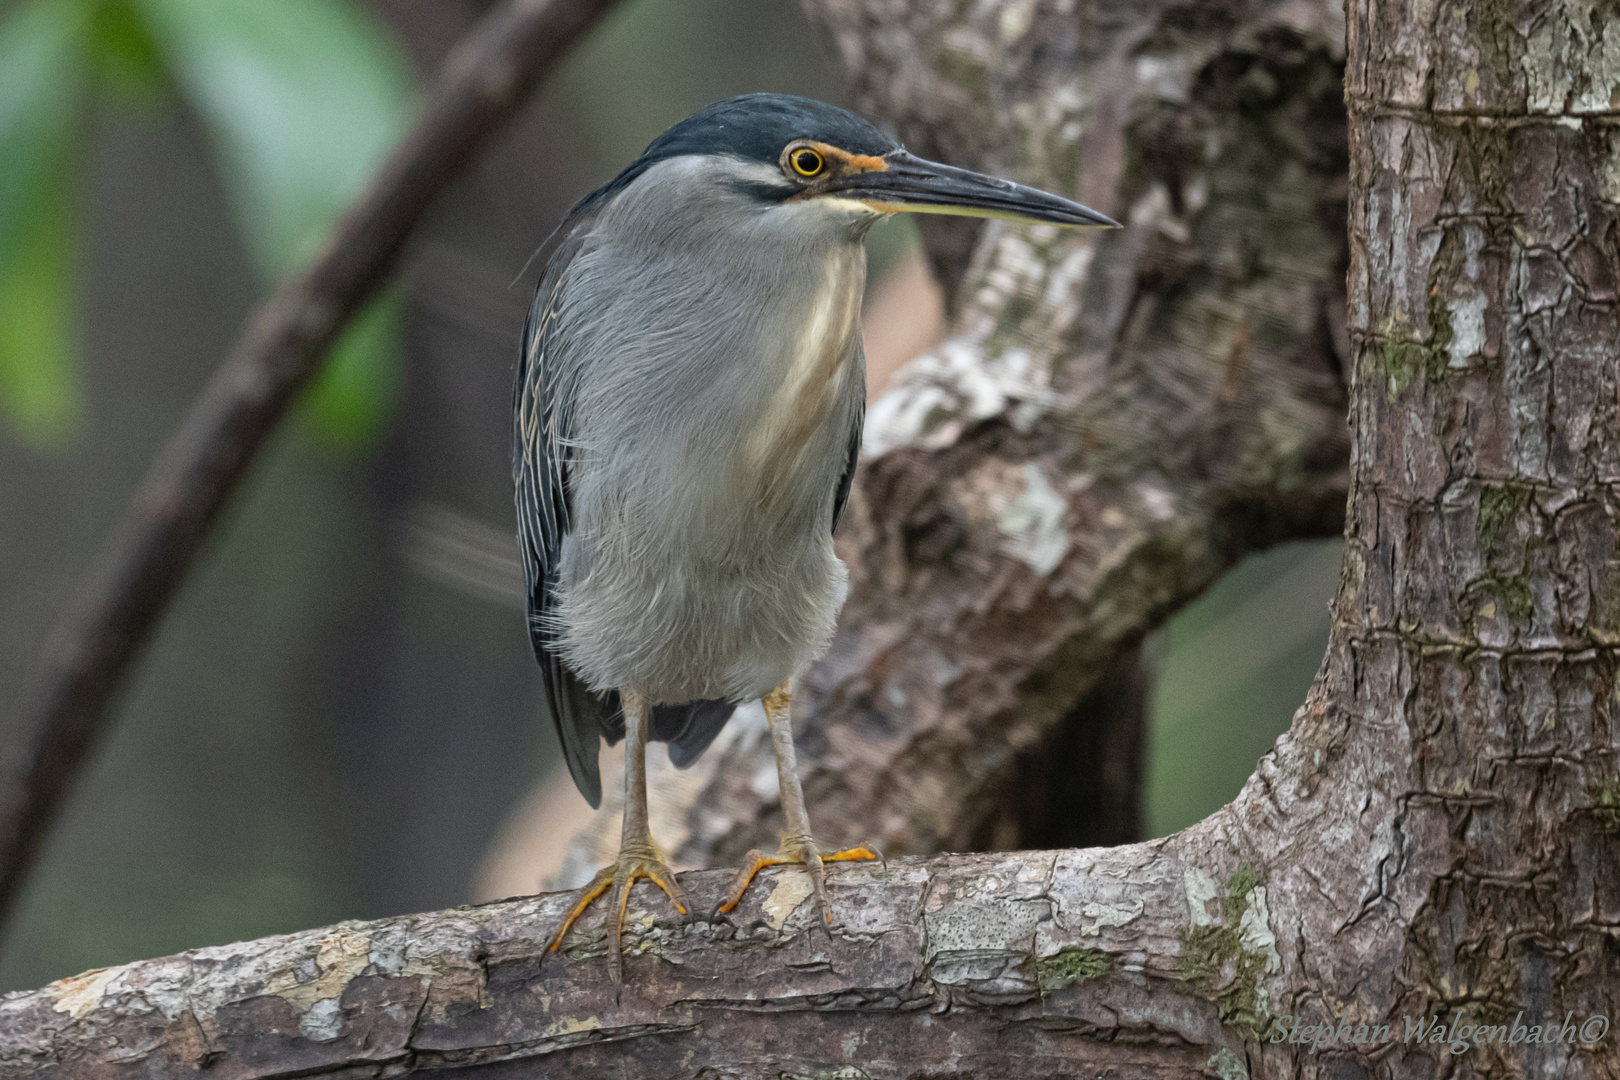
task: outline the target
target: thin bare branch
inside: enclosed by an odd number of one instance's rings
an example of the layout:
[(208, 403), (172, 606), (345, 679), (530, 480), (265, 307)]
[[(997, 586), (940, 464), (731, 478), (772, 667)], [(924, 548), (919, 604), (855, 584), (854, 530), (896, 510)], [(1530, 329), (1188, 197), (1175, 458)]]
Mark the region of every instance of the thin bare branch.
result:
[(231, 351), (143, 481), (116, 535), (96, 563), (78, 602), (47, 650), (41, 698), (31, 715), (34, 741), (24, 775), (9, 794), (0, 823), (0, 920), (10, 908), (64, 797), (104, 729), (113, 695), (192, 566), (219, 513), (262, 446), (347, 321), (383, 282), (411, 232), (433, 200), (495, 136), (523, 103), (530, 88), (613, 4), (615, 0), (509, 0), (486, 16), (448, 56), (416, 122), (366, 193), (351, 207), (305, 273), (287, 281), (252, 314)]

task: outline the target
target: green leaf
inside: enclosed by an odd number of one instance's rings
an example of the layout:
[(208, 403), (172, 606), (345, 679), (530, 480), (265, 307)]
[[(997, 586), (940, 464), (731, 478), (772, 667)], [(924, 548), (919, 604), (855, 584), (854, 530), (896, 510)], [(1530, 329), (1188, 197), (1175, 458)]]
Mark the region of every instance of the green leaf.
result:
[[(221, 160), (227, 190), (251, 255), (267, 279), (296, 270), (316, 252), (337, 217), (372, 178), (406, 125), (411, 101), (409, 70), (401, 54), (377, 23), (349, 0), (130, 0), (145, 17), (172, 73), (205, 121)], [(397, 317), (377, 314), (348, 333), (329, 362), (341, 370), (317, 378), (310, 404), (312, 421), (335, 446), (358, 446), (381, 431), (397, 380)], [(392, 302), (375, 310), (394, 311)]]
[(166, 87), (166, 75), (158, 48), (145, 21), (129, 0), (101, 0), (93, 5), (90, 17), (90, 60), (98, 83), (124, 104), (140, 107), (150, 107), (162, 101)]
[(13, 248), (46, 181), (53, 179), (73, 140), (75, 117), (83, 89), (83, 10), (78, 5), (54, 0), (33, 0), (10, 9), (0, 20), (0, 254)]
[(0, 404), (14, 430), (26, 441), (40, 447), (60, 446), (77, 431), (82, 411), (82, 391), (72, 331), (73, 301), (71, 193), (65, 170), (59, 184), (36, 203), (18, 241), (0, 265)]
[(307, 401), (309, 421), (321, 442), (335, 450), (351, 454), (365, 450), (379, 439), (397, 400), (400, 380), (397, 359), (400, 341), (401, 305), (397, 293), (390, 292), (373, 301), (355, 316), (334, 347), (309, 390)]
[(61, 0), (35, 0), (10, 8), (0, 19), (0, 409), (19, 435), (38, 445), (56, 444), (71, 434), (82, 406), (71, 339), (71, 160), (84, 84), (84, 8)]
[(204, 117), (223, 160), (225, 178), (252, 254), (265, 274), (279, 277), (313, 254), (334, 218), (366, 185), (405, 126), (410, 100), (409, 70), (384, 33), (348, 0), (136, 0), (189, 99)]

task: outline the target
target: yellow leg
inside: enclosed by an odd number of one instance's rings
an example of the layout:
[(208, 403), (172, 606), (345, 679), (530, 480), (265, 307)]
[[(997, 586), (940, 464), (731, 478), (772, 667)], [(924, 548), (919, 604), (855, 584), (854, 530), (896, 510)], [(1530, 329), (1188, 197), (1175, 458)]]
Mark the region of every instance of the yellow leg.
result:
[(772, 736), (785, 822), (785, 827), (779, 851), (772, 856), (757, 850), (749, 852), (743, 868), (727, 896), (716, 909), (716, 914), (728, 912), (735, 908), (760, 870), (771, 865), (803, 864), (809, 874), (817, 905), (825, 924), (831, 925), (832, 913), (825, 887), (825, 863), (837, 861), (881, 860), (881, 855), (868, 843), (823, 855), (811, 835), (802, 789), (797, 776), (795, 748), (792, 741), (790, 711), (791, 685), (790, 679), (762, 700)]
[(644, 699), (631, 690), (621, 691), (626, 727), (625, 805), (620, 850), (614, 863), (602, 869), (585, 889), (547, 948), (556, 951), (573, 925), (593, 902), (612, 889), (607, 927), (609, 975), (616, 986), (622, 979), (621, 931), (631, 889), (637, 879), (646, 878), (660, 887), (682, 915), (688, 914), (682, 892), (674, 874), (654, 848), (648, 823), (645, 771), (645, 752), (648, 712)]

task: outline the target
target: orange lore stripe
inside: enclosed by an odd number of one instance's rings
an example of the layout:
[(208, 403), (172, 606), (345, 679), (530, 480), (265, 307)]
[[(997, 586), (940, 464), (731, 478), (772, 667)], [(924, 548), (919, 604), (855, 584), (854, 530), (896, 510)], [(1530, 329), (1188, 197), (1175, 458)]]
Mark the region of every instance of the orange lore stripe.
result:
[(842, 163), (845, 167), (845, 171), (858, 173), (887, 171), (889, 166), (885, 159), (879, 156), (855, 154), (832, 145), (819, 142), (811, 142), (807, 144), (828, 158)]

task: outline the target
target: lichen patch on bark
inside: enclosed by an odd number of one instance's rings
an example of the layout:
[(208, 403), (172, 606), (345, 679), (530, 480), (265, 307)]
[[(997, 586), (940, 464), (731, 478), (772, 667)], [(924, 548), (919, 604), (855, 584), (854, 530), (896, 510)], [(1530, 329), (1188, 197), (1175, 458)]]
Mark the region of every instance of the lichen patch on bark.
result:
[(1024, 464), (1023, 489), (1010, 502), (1006, 502), (997, 512), (996, 525), (1006, 536), (1005, 546), (1009, 552), (1029, 565), (1036, 573), (1044, 576), (1055, 570), (1071, 547), (1064, 520), (1068, 507), (1067, 501), (1055, 490), (1036, 463), (1028, 462)]
[(67, 1013), (75, 1020), (81, 1019), (85, 1014), (100, 1006), (104, 994), (109, 984), (123, 972), (121, 965), (107, 968), (95, 969), (50, 984), (46, 989), (54, 997), (53, 1008), (57, 1011)]
[(1185, 867), (1184, 878), (1192, 925), (1181, 932), (1180, 978), (1216, 1002), (1221, 1022), (1248, 1039), (1261, 1039), (1269, 1029), (1272, 1021), (1264, 979), (1282, 968), (1265, 906), (1265, 893), (1252, 866), (1244, 864), (1228, 878), (1223, 891), (1211, 876), (1194, 867)]
[(779, 873), (777, 882), (761, 906), (768, 916), (773, 929), (780, 930), (786, 921), (813, 892), (813, 886), (807, 871)]
[(325, 936), (320, 942), (311, 964), (276, 972), (264, 986), (263, 993), (280, 997), (292, 1004), (300, 1012), (308, 1012), (317, 1002), (337, 999), (350, 981), (372, 965), (370, 938), (354, 931), (340, 928)]

